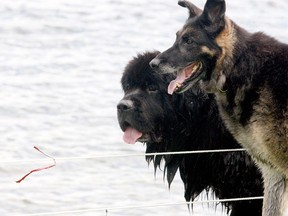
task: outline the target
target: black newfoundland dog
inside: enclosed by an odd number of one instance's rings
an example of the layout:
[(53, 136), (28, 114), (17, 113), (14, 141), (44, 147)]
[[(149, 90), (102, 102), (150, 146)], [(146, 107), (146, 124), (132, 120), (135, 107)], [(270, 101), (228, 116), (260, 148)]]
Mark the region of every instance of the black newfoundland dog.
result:
[[(203, 150), (241, 148), (227, 130), (221, 120), (213, 95), (208, 95), (196, 87), (181, 95), (177, 94), (172, 96), (167, 94), (167, 87), (170, 81), (174, 78), (173, 75), (161, 75), (154, 73), (148, 64), (159, 52), (148, 52), (138, 56), (129, 62), (124, 71), (121, 82), (125, 95), (117, 106), (119, 124), (124, 133), (124, 142), (133, 144), (137, 141), (146, 143), (146, 153)], [(193, 200), (203, 191), (212, 190), (219, 199), (260, 196), (264, 195), (261, 175), (246, 152), (227, 152), (225, 153), (211, 153), (156, 156), (147, 156), (146, 160), (154, 163), (155, 169), (160, 166), (161, 161), (164, 161), (165, 174), (170, 185), (178, 169), (185, 187), (185, 199), (189, 201)], [(246, 201), (227, 202), (223, 203), (232, 216), (261, 215), (262, 205), (262, 200), (250, 200)]]

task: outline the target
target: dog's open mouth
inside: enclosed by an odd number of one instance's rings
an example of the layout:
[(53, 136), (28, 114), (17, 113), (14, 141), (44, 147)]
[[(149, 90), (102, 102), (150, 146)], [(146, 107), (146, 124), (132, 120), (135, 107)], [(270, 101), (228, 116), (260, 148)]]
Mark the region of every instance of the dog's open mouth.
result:
[(183, 69), (177, 73), (177, 76), (175, 80), (171, 81), (168, 87), (168, 94), (173, 94), (173, 92), (181, 93), (187, 90), (190, 85), (191, 85), (190, 81), (196, 80), (199, 76), (201, 74), (202, 64), (200, 61), (196, 61), (198, 62), (194, 62), (188, 65)]
[(141, 132), (138, 130), (130, 126), (124, 130), (124, 132), (123, 139), (125, 143), (130, 144), (134, 144), (138, 141), (139, 142), (145, 143), (146, 142), (152, 141), (156, 142), (160, 142), (162, 140), (162, 136), (161, 135), (157, 135), (154, 133), (147, 133)]

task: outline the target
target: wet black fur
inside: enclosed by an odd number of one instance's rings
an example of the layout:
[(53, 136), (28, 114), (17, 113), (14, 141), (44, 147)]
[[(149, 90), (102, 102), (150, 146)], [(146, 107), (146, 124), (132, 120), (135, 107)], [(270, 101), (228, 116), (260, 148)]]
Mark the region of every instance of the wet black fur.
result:
[[(122, 129), (125, 128), (124, 122), (128, 115), (132, 115), (136, 118), (152, 122), (151, 129), (156, 136), (162, 135), (162, 139), (160, 142), (151, 135), (151, 140), (146, 143), (147, 148), (146, 153), (162, 152), (216, 149), (222, 149), (241, 148), (225, 127), (220, 118), (214, 96), (206, 94), (197, 87), (192, 88), (183, 94), (175, 94), (171, 96), (167, 94), (167, 85), (172, 78), (171, 75), (162, 75), (156, 74), (149, 68), (148, 64), (157, 54), (157, 52), (139, 55), (128, 64), (125, 70), (121, 81), (125, 95), (132, 91), (136, 89), (140, 89), (139, 95), (129, 96), (129, 99), (137, 101), (136, 105), (133, 109), (130, 114), (124, 115), (118, 113), (119, 123)], [(161, 161), (164, 161), (164, 168), (169, 185), (170, 185), (178, 169), (185, 187), (185, 199), (188, 201), (193, 200), (203, 191), (211, 189), (219, 199), (258, 196), (263, 196), (263, 189), (261, 175), (248, 155), (244, 152), (231, 152), (229, 153), (219, 153), (178, 155), (146, 157), (147, 162), (153, 161), (155, 168), (160, 167)], [(262, 200), (252, 200), (254, 201), (231, 202), (223, 203), (229, 212), (231, 209), (231, 215), (235, 216), (254, 215), (254, 216), (261, 215), (262, 204)], [(147, 119), (143, 113), (159, 111), (159, 116), (155, 113), (153, 115), (156, 119)], [(152, 100), (159, 104), (159, 106), (148, 106), (147, 103)], [(138, 128), (141, 122), (133, 121), (133, 127)], [(146, 104), (144, 110), (142, 104)], [(145, 128), (146, 132), (149, 128)]]

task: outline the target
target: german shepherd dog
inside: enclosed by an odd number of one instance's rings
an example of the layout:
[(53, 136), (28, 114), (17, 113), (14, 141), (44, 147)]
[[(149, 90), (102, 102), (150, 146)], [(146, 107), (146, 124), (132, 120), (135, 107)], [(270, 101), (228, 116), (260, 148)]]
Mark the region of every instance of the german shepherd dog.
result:
[(178, 30), (176, 40), (172, 47), (160, 54), (149, 63), (151, 67), (161, 73), (177, 73), (177, 77), (168, 87), (169, 92), (183, 92), (199, 82), (203, 89), (215, 94), (220, 114), (228, 129), (242, 146), (246, 148), (261, 169), (264, 180), (264, 193), (263, 216), (288, 216), (288, 209), (288, 101), (288, 46), (260, 32), (256, 33), (249, 33), (225, 16), (226, 5), (224, 0), (207, 0), (203, 11), (188, 1), (179, 1), (179, 5), (189, 9), (189, 17), (182, 29)]
[[(209, 95), (195, 86), (183, 94), (168, 95), (166, 90), (168, 83), (176, 77), (171, 74), (163, 75), (157, 74), (149, 67), (149, 63), (160, 52), (147, 52), (132, 59), (125, 68), (121, 81), (124, 92), (124, 96), (117, 106), (119, 124), (124, 133), (124, 141), (133, 145), (136, 141), (146, 143), (146, 153), (184, 151), (239, 148), (240, 146), (225, 127), (219, 114), (216, 102), (213, 95)], [(262, 178), (261, 174), (250, 157), (246, 152), (224, 152), (222, 153), (166, 155), (148, 156), (146, 161), (154, 163), (155, 171), (160, 164), (164, 165), (164, 173), (170, 186), (178, 169), (185, 187), (185, 199), (189, 201), (193, 200), (203, 191), (212, 190), (216, 196), (221, 199), (256, 196), (263, 196)], [(262, 200), (251, 200), (249, 201), (224, 202), (227, 212), (231, 210), (231, 216), (243, 216), (248, 215), (261, 216)]]

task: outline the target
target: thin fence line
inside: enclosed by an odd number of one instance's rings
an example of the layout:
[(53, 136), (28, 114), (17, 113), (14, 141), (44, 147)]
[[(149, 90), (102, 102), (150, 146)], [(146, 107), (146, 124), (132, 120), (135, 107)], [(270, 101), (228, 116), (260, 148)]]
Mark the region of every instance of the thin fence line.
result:
[[(230, 152), (245, 151), (245, 149), (243, 148), (240, 148), (236, 149), (227, 149), (207, 150), (188, 151), (168, 152), (147, 153), (122, 154), (117, 154), (97, 155), (86, 156), (66, 157), (52, 157), (57, 161), (67, 161), (74, 160), (93, 159), (114, 158), (122, 157), (126, 157), (147, 156), (168, 155), (193, 154), (210, 153), (221, 153)], [(21, 163), (38, 162), (51, 161), (48, 159), (32, 159), (26, 160), (23, 159), (19, 160), (0, 160), (0, 164), (9, 163)]]
[(139, 205), (123, 206), (119, 206), (107, 208), (94, 208), (78, 210), (72, 210), (64, 211), (52, 212), (36, 213), (28, 214), (16, 215), (19, 216), (37, 216), (56, 215), (78, 213), (86, 213), (88, 212), (103, 211), (107, 216), (110, 211), (125, 210), (137, 209), (146, 208), (165, 207), (170, 206), (181, 205), (188, 204), (186, 205), (203, 204), (208, 203), (229, 202), (241, 201), (250, 200), (256, 200), (263, 199), (263, 196), (259, 196), (257, 197), (253, 197), (235, 198), (225, 199), (196, 201), (186, 202), (165, 203), (161, 203), (150, 205)]

